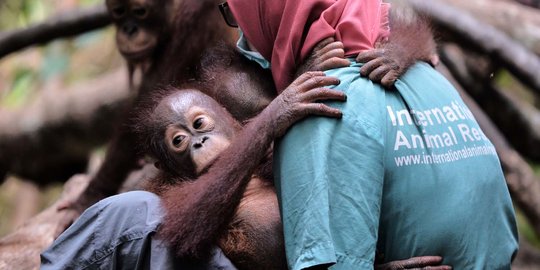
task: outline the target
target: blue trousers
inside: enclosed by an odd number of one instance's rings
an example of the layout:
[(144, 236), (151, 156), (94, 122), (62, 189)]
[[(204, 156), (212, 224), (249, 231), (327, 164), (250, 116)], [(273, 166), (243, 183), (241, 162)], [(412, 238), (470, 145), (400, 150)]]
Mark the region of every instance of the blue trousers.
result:
[(162, 240), (156, 237), (156, 232), (162, 221), (163, 213), (159, 197), (152, 193), (143, 191), (134, 191), (107, 198), (97, 203), (85, 211), (77, 221), (67, 230), (46, 250), (41, 255), (41, 269), (130, 269), (217, 269), (221, 270), (236, 269), (232, 263), (227, 259), (219, 248), (215, 249), (209, 261), (196, 263), (183, 261), (175, 257), (173, 252), (166, 246)]

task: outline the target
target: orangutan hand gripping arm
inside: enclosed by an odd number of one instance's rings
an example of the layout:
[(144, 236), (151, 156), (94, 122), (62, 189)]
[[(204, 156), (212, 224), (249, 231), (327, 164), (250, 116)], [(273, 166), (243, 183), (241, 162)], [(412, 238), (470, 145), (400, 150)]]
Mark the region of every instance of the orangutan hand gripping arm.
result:
[[(417, 61), (424, 61), (429, 63), (434, 66), (438, 64), (439, 60), (436, 51), (436, 46), (429, 22), (426, 18), (415, 16), (411, 18), (407, 19), (396, 12), (392, 12), (390, 19), (392, 25), (391, 34), (388, 40), (377, 44), (375, 49), (363, 52), (356, 57), (356, 61), (360, 63), (365, 63), (360, 70), (361, 75), (388, 88), (392, 87), (396, 80), (407, 71), (407, 69)], [(319, 43), (314, 49), (311, 55), (298, 69), (297, 76), (307, 71), (322, 71), (330, 69), (349, 66), (350, 62), (345, 57), (344, 46), (342, 42), (333, 40), (335, 38), (327, 38)]]
[(289, 126), (303, 117), (314, 114), (337, 118), (341, 117), (341, 112), (316, 101), (321, 100), (345, 100), (345, 95), (341, 92), (323, 88), (327, 86), (338, 84), (340, 80), (330, 77), (325, 77), (322, 72), (312, 72), (301, 76), (256, 117), (249, 122), (235, 137), (227, 149), (223, 151), (209, 169), (194, 181), (174, 186), (162, 195), (167, 214), (160, 234), (171, 243), (179, 256), (193, 258), (200, 258), (207, 254), (211, 247), (216, 244), (218, 238), (230, 222), (242, 197), (247, 184), (266, 153), (269, 146), (274, 139), (283, 135)]
[(424, 61), (434, 66), (438, 64), (439, 60), (436, 51), (436, 45), (428, 19), (418, 16), (408, 19), (396, 12), (392, 12), (390, 17), (391, 29), (391, 33), (388, 41), (380, 43), (374, 50), (367, 51), (358, 55), (356, 59), (357, 62), (365, 63), (362, 67), (360, 71), (362, 75), (368, 77), (375, 82), (380, 82), (383, 86), (388, 88), (392, 86), (397, 79), (406, 72), (409, 67), (413, 65), (416, 61)]

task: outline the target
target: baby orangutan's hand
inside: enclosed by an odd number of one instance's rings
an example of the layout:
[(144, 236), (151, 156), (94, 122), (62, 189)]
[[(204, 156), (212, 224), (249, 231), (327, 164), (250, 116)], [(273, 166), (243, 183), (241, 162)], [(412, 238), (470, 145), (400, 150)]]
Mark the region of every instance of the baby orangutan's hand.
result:
[[(358, 55), (356, 61), (360, 63), (366, 63), (360, 70), (361, 74), (366, 77), (375, 82), (380, 83), (387, 88), (392, 87), (394, 83), (406, 70), (410, 66), (414, 60), (408, 55), (404, 53), (402, 49), (394, 44), (385, 44), (375, 49), (364, 52)], [(335, 39), (331, 37), (320, 42), (314, 49), (309, 58), (297, 69), (296, 77), (297, 77), (308, 71), (324, 71), (335, 68), (346, 67), (350, 65), (350, 61), (345, 58), (344, 46), (342, 42), (333, 40)]]
[(382, 47), (360, 53), (355, 60), (360, 63), (365, 63), (360, 70), (361, 75), (369, 78), (371, 81), (379, 83), (385, 87), (388, 88), (392, 87), (396, 80), (405, 73), (406, 69), (409, 65), (408, 62), (410, 61), (406, 55), (400, 56), (396, 55), (386, 48)]
[(330, 86), (339, 84), (341, 82), (336, 78), (327, 76), (322, 72), (308, 72), (303, 74), (298, 78), (278, 96), (264, 109), (262, 113), (267, 114), (274, 131), (274, 137), (281, 137), (290, 126), (299, 120), (311, 115), (317, 115), (335, 118), (341, 118), (342, 114), (340, 110), (319, 102), (325, 100), (342, 101), (346, 101), (346, 95), (341, 91), (328, 88)]
[(331, 69), (342, 67), (346, 67), (350, 65), (350, 61), (345, 58), (345, 54), (344, 47), (343, 43), (339, 41), (335, 41), (334, 38), (330, 37), (318, 43), (307, 60), (298, 68), (295, 78), (309, 71), (325, 71)]
[(453, 267), (445, 265), (440, 265), (443, 259), (442, 257), (438, 256), (423, 256), (421, 257), (415, 257), (404, 260), (396, 261), (391, 262), (379, 265), (375, 265), (375, 270), (387, 270), (410, 269), (415, 269), (419, 270), (423, 269), (436, 270), (451, 270)]
[(392, 25), (392, 30), (388, 40), (382, 40), (376, 44), (375, 49), (363, 52), (358, 55), (356, 61), (365, 64), (361, 69), (361, 75), (368, 77), (372, 81), (381, 83), (386, 88), (392, 87), (396, 80), (418, 61), (424, 61), (434, 66), (438, 64), (437, 46), (432, 32), (429, 20), (422, 16), (403, 16), (398, 10), (394, 9), (390, 14), (390, 22)]

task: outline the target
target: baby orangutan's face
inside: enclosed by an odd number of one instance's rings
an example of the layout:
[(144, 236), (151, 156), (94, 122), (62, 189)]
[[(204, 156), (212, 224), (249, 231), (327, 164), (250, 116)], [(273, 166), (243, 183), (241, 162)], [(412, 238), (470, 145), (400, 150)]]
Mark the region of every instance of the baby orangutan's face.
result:
[(192, 164), (195, 175), (198, 175), (214, 161), (220, 153), (230, 145), (232, 139), (235, 134), (238, 124), (219, 104), (209, 97), (198, 92), (187, 90), (170, 96), (164, 99), (157, 107), (155, 113), (167, 123), (164, 136), (165, 143), (167, 150), (175, 160), (174, 164)]

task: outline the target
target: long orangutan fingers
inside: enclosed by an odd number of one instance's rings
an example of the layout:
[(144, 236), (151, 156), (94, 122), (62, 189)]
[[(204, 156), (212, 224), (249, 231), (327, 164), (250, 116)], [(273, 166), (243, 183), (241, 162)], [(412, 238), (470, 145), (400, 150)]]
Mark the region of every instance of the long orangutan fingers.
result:
[(391, 70), (382, 78), (381, 82), (381, 86), (382, 85), (386, 88), (391, 88), (394, 84), (397, 79), (398, 79), (398, 75), (396, 71), (395, 70)]
[(371, 60), (363, 65), (360, 69), (360, 71), (361, 75), (365, 77), (369, 75), (374, 70), (380, 66), (384, 65), (385, 58), (377, 58), (372, 60)]
[[(333, 49), (328, 51), (318, 57), (317, 62), (319, 62), (319, 64), (317, 64), (317, 70), (326, 70), (334, 68), (348, 66), (349, 64), (345, 65), (345, 60), (348, 64), (348, 60), (345, 59), (345, 52), (343, 48), (335, 48)], [(338, 65), (341, 63), (343, 65)]]
[(346, 59), (345, 58), (333, 57), (333, 58), (326, 60), (322, 63), (320, 64), (319, 68), (324, 71), (328, 70), (342, 67), (346, 67), (350, 66), (351, 63)]
[(315, 88), (328, 87), (326, 86), (337, 85), (341, 82), (340, 81), (339, 79), (335, 77), (325, 76), (314, 76), (301, 84), (301, 85), (298, 86), (300, 92), (305, 92)]
[(344, 101), (348, 98), (344, 92), (327, 88), (318, 88), (309, 91), (303, 94), (302, 99), (306, 102), (312, 102), (324, 100), (331, 100)]
[(374, 82), (380, 82), (383, 77), (389, 72), (393, 70), (388, 66), (386, 65), (381, 65), (383, 66), (380, 66), (374, 70), (369, 74), (369, 79)]
[(373, 49), (361, 53), (357, 56), (356, 61), (359, 63), (366, 63), (374, 59), (378, 58), (383, 57), (384, 53), (384, 49)]
[(336, 48), (331, 50), (330, 50), (322, 55), (321, 58), (326, 59), (335, 58), (333, 57), (341, 58), (345, 58), (345, 52), (343, 48)]
[(314, 48), (312, 54), (313, 54), (320, 51), (329, 44), (333, 43), (334, 42), (334, 38), (333, 37), (329, 37), (319, 42)]
[[(340, 54), (344, 56), (344, 45), (343, 43), (339, 41), (336, 41), (329, 44), (317, 51), (317, 55), (321, 56), (321, 55), (323, 56), (335, 50), (343, 52)], [(339, 56), (339, 53), (338, 55), (335, 56)]]
[(299, 87), (303, 84), (310, 79), (317, 77), (325, 76), (324, 72), (320, 71), (309, 71), (302, 74), (295, 80), (293, 82), (291, 85), (291, 86), (295, 86)]
[(305, 104), (302, 108), (307, 115), (317, 115), (331, 117), (336, 118), (340, 118), (342, 117), (342, 113), (339, 109), (333, 108), (329, 106), (322, 103), (308, 103), (310, 104)]

